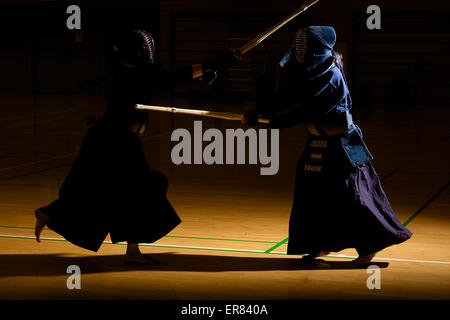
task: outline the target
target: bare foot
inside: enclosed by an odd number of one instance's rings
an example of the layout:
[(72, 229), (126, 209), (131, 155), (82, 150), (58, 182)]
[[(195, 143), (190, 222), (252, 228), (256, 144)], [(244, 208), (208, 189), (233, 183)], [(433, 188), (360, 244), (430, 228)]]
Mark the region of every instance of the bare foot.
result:
[(43, 213), (40, 209), (37, 209), (35, 212), (36, 221), (35, 226), (35, 234), (37, 242), (40, 243), (40, 235), (42, 231), (46, 225), (49, 220), (49, 217)]
[(353, 261), (354, 264), (359, 266), (364, 265), (368, 265), (375, 256), (375, 253), (371, 254), (369, 254), (364, 256), (360, 256), (354, 260)]
[(310, 263), (317, 269), (331, 269), (331, 265), (324, 260), (320, 259), (315, 259)]
[(301, 263), (306, 265), (310, 268), (319, 269), (329, 269), (332, 267), (325, 260), (319, 259), (315, 259), (319, 257), (328, 255), (331, 252), (327, 251), (321, 251), (317, 252), (311, 253), (306, 256), (303, 256), (300, 260)]
[(128, 264), (132, 264), (151, 265), (156, 265), (160, 263), (160, 261), (156, 259), (149, 257), (143, 254), (127, 254), (125, 258), (125, 263)]
[(305, 259), (305, 257), (301, 259), (300, 258), (298, 266), (301, 268), (310, 269), (331, 269), (331, 265), (327, 262), (325, 260), (319, 259), (309, 258), (311, 259)]
[(316, 258), (328, 255), (331, 252), (327, 251), (318, 251), (320, 252), (311, 253), (306, 256), (303, 257), (302, 260), (314, 260)]

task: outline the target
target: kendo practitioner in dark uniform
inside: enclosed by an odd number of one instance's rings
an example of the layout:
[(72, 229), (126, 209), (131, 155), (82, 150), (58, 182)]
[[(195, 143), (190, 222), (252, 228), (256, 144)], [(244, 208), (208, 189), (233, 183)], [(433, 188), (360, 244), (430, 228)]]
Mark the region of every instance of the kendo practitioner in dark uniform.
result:
[(148, 111), (134, 109), (135, 103), (150, 104), (153, 92), (191, 82), (195, 77), (202, 76), (206, 82), (212, 82), (217, 75), (216, 70), (231, 66), (237, 59), (232, 53), (222, 52), (198, 64), (167, 70), (155, 63), (155, 48), (154, 41), (150, 34), (143, 30), (133, 30), (123, 34), (118, 38), (113, 47), (112, 75), (110, 79), (106, 112), (88, 131), (82, 143), (81, 150), (59, 192), (59, 198), (47, 206), (37, 209), (35, 213), (36, 219), (35, 233), (37, 241), (40, 242), (40, 233), (46, 225), (72, 243), (88, 250), (98, 251), (108, 233), (113, 243), (128, 242), (125, 262), (152, 264), (159, 262), (142, 254), (139, 249), (138, 243), (152, 243), (165, 236), (181, 222), (179, 217), (169, 202), (166, 196), (168, 181), (164, 174), (149, 168), (138, 136), (143, 133), (148, 122)]
[(362, 139), (362, 131), (353, 121), (350, 113), (352, 102), (342, 66), (333, 50), (337, 38), (333, 27), (319, 26), (310, 26), (299, 30), (296, 34), (295, 45), (291, 46), (280, 62), (280, 66), (287, 71), (289, 80), (276, 93), (264, 96), (265, 105), (247, 113), (244, 122), (250, 125), (256, 124), (258, 116), (270, 119), (270, 127), (280, 129), (293, 126), (300, 123), (306, 123), (310, 138), (297, 164), (294, 198), (289, 225), (289, 233), (288, 254), (309, 254), (302, 259), (309, 260), (348, 248), (355, 248), (360, 256), (353, 262), (358, 265), (368, 264), (377, 252), (389, 246), (403, 242), (411, 237), (412, 233), (399, 222), (382, 188), (379, 177), (370, 161), (373, 159)]

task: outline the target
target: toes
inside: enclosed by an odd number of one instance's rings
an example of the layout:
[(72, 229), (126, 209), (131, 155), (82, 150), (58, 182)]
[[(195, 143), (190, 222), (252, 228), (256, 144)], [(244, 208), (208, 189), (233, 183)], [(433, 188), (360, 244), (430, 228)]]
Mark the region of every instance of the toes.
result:
[(42, 211), (38, 209), (36, 210), (35, 211), (36, 222), (35, 225), (35, 234), (37, 242), (40, 243), (40, 235), (42, 231), (46, 225), (49, 220), (49, 217), (42, 212)]
[(317, 255), (320, 257), (325, 256), (331, 253), (329, 252), (331, 251), (322, 251)]
[(359, 266), (364, 265), (368, 265), (372, 260), (375, 256), (375, 254), (370, 254), (365, 256), (359, 257), (353, 261), (354, 264)]

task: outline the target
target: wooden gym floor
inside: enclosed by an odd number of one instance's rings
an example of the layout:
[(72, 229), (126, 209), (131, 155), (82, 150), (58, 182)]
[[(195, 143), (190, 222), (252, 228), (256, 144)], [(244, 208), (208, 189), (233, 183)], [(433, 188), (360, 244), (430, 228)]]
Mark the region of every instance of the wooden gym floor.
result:
[[(76, 154), (86, 130), (83, 117), (90, 115), (100, 115), (103, 107), (102, 97), (39, 96), (33, 103), (32, 97), (1, 95), (0, 100), (0, 257), (0, 299), (184, 299), (272, 299), (279, 300), (302, 299), (450, 299), (450, 207), (448, 138), (450, 134), (448, 125), (449, 111), (444, 109), (417, 108), (414, 114), (402, 115), (402, 125), (395, 126), (389, 123), (384, 108), (376, 109), (370, 120), (356, 118), (365, 133), (366, 141), (375, 157), (374, 164), (383, 182), (385, 190), (399, 218), (414, 234), (406, 243), (390, 247), (378, 253), (372, 263), (381, 266), (381, 289), (369, 290), (366, 282), (370, 275), (365, 268), (355, 269), (350, 264), (357, 251), (350, 249), (324, 257), (332, 269), (305, 268), (296, 263), (298, 257), (286, 255), (287, 229), (292, 197), (296, 161), (305, 143), (304, 126), (283, 130), (280, 136), (280, 170), (276, 176), (259, 176), (259, 165), (223, 166), (175, 166), (170, 163), (170, 133), (177, 127), (192, 129), (194, 118), (151, 113), (150, 130), (142, 140), (151, 168), (163, 171), (169, 178), (168, 197), (183, 221), (172, 233), (155, 243), (142, 245), (142, 251), (162, 261), (158, 266), (131, 266), (123, 264), (124, 244), (112, 244), (107, 240), (97, 254), (74, 246), (49, 230), (44, 230), (42, 243), (38, 244), (33, 237), (34, 210), (54, 200)], [(66, 272), (69, 265), (78, 265), (81, 270), (81, 290), (69, 290), (65, 284), (69, 276)], [(195, 118), (203, 121), (204, 127), (235, 128), (239, 123)]]

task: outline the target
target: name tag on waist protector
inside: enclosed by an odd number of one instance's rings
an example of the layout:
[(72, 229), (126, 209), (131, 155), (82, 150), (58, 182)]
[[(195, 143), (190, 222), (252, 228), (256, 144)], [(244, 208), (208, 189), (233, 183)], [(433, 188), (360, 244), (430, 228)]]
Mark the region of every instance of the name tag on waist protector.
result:
[(353, 167), (357, 167), (361, 166), (370, 161), (373, 160), (373, 157), (369, 151), (357, 130), (354, 130), (346, 135), (340, 138), (341, 143), (347, 157)]

